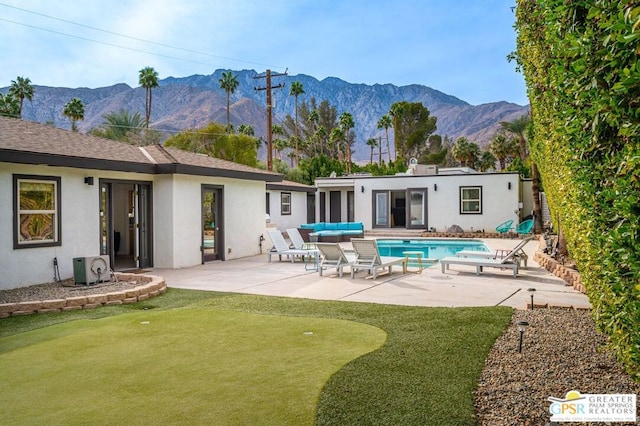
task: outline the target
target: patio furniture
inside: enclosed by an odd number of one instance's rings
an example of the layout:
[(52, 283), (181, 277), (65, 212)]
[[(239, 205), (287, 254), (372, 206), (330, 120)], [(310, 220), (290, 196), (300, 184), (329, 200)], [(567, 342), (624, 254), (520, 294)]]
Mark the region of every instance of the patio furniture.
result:
[(287, 234), (292, 244), (294, 249), (315, 249), (315, 243), (306, 242), (297, 228), (290, 228), (286, 230)]
[(361, 238), (364, 236), (364, 226), (362, 222), (319, 222), (317, 223), (303, 224), (299, 227), (302, 229), (311, 229), (310, 238), (316, 237), (318, 242), (335, 242), (348, 241), (352, 238), (356, 237)]
[(356, 254), (356, 258), (351, 267), (351, 277), (354, 278), (355, 274), (358, 270), (366, 270), (376, 279), (378, 270), (388, 268), (389, 275), (391, 273), (393, 264), (402, 264), (404, 271), (405, 265), (405, 257), (380, 256), (376, 241), (371, 239), (363, 239), (353, 238), (351, 241)]
[(321, 277), (324, 269), (335, 268), (337, 271), (340, 277), (342, 277), (344, 268), (352, 265), (353, 260), (349, 260), (347, 255), (339, 244), (340, 243), (318, 243), (316, 244), (321, 256), (319, 267), (319, 273)]
[(516, 230), (517, 234), (521, 234), (525, 235), (531, 233), (533, 228), (534, 223), (533, 219), (529, 219), (524, 221), (517, 225)]
[(422, 251), (404, 251), (403, 254), (405, 258), (405, 262), (403, 264), (403, 273), (407, 274), (407, 269), (410, 257), (415, 257), (418, 267), (418, 271), (415, 272), (417, 273), (421, 273), (423, 269), (422, 257), (423, 253)]
[(268, 257), (268, 262), (271, 262), (272, 255), (278, 255), (280, 261), (282, 260), (282, 256), (287, 256), (291, 261), (293, 263), (296, 257), (300, 257), (304, 260), (310, 258), (314, 258), (314, 265), (317, 267), (319, 259), (319, 251), (315, 249), (299, 249), (291, 248), (284, 238), (281, 232), (276, 229), (268, 229), (268, 235), (272, 242), (273, 248), (267, 253)]
[(513, 222), (515, 221), (511, 220), (507, 220), (496, 227), (496, 231), (499, 233), (505, 233), (509, 232), (512, 228)]
[(513, 249), (498, 249), (494, 252), (487, 252), (471, 250), (463, 250), (455, 253), (455, 257), (470, 258), (476, 258), (501, 260), (507, 257), (512, 257), (518, 262), (518, 266), (521, 267), (524, 262), (524, 268), (527, 268), (528, 255), (526, 253), (523, 249), (529, 241), (530, 242), (534, 237), (532, 236), (528, 236), (517, 244)]
[(512, 269), (514, 278), (517, 278), (520, 260), (517, 258), (525, 252), (521, 249), (534, 237), (529, 237), (522, 241), (500, 259), (497, 255), (492, 253), (490, 258), (480, 257), (482, 252), (475, 252), (473, 257), (463, 257), (459, 251), (456, 256), (446, 257), (440, 260), (442, 273), (445, 273), (445, 269), (449, 269), (450, 265), (455, 264), (460, 265), (475, 266), (477, 276), (482, 272), (484, 267), (491, 267), (503, 269)]

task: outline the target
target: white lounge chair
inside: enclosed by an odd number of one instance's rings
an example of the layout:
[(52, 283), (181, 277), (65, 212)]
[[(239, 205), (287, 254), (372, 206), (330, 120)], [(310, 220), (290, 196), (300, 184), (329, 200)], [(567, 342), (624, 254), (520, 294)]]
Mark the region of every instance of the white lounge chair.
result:
[(456, 253), (456, 256), (446, 257), (440, 260), (442, 271), (443, 274), (452, 264), (460, 265), (473, 266), (476, 268), (476, 274), (478, 275), (482, 272), (484, 267), (491, 267), (503, 269), (512, 269), (514, 278), (516, 278), (518, 273), (519, 265), (518, 253), (520, 252), (525, 253), (521, 250), (532, 238), (527, 238), (521, 242), (504, 256), (498, 259), (495, 255), (490, 258), (476, 257), (465, 257), (459, 256), (460, 252)]
[(402, 265), (404, 271), (405, 257), (380, 256), (376, 241), (372, 239), (360, 239), (352, 238), (351, 242), (353, 246), (356, 256), (356, 258), (351, 266), (351, 277), (353, 278), (358, 270), (366, 270), (376, 279), (378, 269), (383, 269), (388, 268), (389, 275), (391, 273), (393, 265), (398, 264)]
[(340, 277), (342, 277), (344, 268), (352, 265), (354, 259), (350, 259), (339, 244), (340, 243), (315, 243), (320, 252), (321, 258), (319, 266), (319, 273), (321, 277), (324, 269), (335, 268), (337, 271)]
[(501, 260), (507, 257), (511, 257), (518, 262), (519, 269), (523, 267), (523, 263), (525, 269), (527, 268), (528, 256), (523, 249), (526, 245), (529, 242), (535, 237), (529, 236), (521, 241), (514, 248), (509, 250), (499, 249), (493, 252), (485, 252), (470, 250), (463, 250), (455, 253), (455, 257), (472, 258), (477, 258)]
[(280, 261), (283, 255), (289, 257), (292, 263), (294, 262), (296, 257), (303, 257), (308, 256), (314, 258), (314, 264), (318, 266), (319, 255), (319, 251), (314, 249), (299, 249), (291, 248), (284, 238), (281, 232), (276, 229), (268, 229), (268, 235), (272, 242), (273, 248), (268, 253), (268, 262), (271, 262), (272, 255), (278, 255)]
[(302, 249), (314, 249), (315, 243), (305, 242), (302, 236), (297, 228), (286, 229), (287, 234), (293, 246), (293, 248), (301, 250)]

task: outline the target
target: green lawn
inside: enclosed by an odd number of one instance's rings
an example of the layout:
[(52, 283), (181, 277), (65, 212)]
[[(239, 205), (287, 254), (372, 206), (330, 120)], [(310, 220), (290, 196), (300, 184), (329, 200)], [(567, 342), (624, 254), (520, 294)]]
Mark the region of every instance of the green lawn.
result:
[(473, 392), (491, 344), (501, 334), (511, 318), (510, 308), (426, 308), (280, 298), (169, 289), (166, 294), (139, 304), (108, 307), (93, 310), (0, 319), (0, 387), (0, 415), (7, 424), (238, 424), (341, 424), (437, 425), (446, 424), (474, 424)]

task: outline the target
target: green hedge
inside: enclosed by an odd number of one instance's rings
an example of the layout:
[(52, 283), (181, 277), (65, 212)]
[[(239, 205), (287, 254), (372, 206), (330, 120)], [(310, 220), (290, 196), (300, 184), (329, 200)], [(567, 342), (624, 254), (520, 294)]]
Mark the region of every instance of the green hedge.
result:
[(559, 218), (572, 256), (579, 268), (593, 307), (593, 315), (599, 328), (610, 337), (609, 343), (632, 376), (640, 382), (640, 44), (640, 6), (634, 8), (632, 2), (585, 0), (518, 0), (516, 29), (518, 34), (516, 60), (525, 77), (534, 125), (530, 148), (545, 183), (545, 189), (553, 215)]

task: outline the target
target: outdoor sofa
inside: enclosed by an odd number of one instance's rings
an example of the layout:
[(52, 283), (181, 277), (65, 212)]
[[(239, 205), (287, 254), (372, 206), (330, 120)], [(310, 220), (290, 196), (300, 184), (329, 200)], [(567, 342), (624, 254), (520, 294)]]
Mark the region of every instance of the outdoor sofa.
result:
[(308, 233), (311, 241), (324, 242), (338, 242), (349, 241), (353, 238), (364, 238), (364, 227), (362, 222), (319, 222), (317, 223), (304, 224), (300, 225), (301, 234)]

